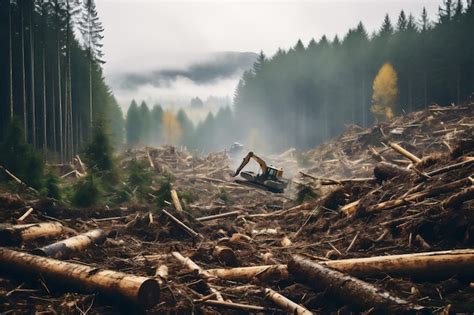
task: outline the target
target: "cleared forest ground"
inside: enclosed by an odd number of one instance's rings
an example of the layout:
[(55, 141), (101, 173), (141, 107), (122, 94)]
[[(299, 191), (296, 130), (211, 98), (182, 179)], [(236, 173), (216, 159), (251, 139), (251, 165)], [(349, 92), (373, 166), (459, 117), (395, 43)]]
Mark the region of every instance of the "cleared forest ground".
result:
[[(317, 288), (306, 286), (294, 268), (287, 269), (286, 264), (298, 254), (324, 265), (333, 260), (471, 248), (474, 240), (473, 218), (474, 126), (474, 102), (461, 105), (430, 108), (398, 117), (389, 123), (376, 124), (370, 130), (351, 126), (340, 137), (298, 156), (291, 150), (272, 158), (274, 164), (282, 166), (296, 176), (288, 194), (276, 194), (234, 182), (227, 153), (218, 153), (197, 157), (172, 147), (161, 147), (125, 152), (120, 157), (120, 166), (125, 169), (132, 158), (147, 161), (152, 176), (161, 176), (165, 173), (173, 177), (172, 187), (180, 197), (180, 206), (172, 202), (156, 210), (154, 193), (150, 194), (150, 204), (125, 204), (117, 208), (73, 209), (53, 200), (39, 200), (26, 189), (18, 194), (4, 193), (0, 195), (0, 220), (7, 231), (12, 225), (59, 221), (63, 227), (60, 235), (4, 245), (15, 251), (27, 252), (73, 235), (100, 228), (108, 235), (105, 242), (74, 253), (67, 261), (156, 279), (160, 284), (159, 301), (145, 312), (154, 313), (171, 312), (230, 313), (245, 310), (230, 310), (240, 303), (248, 306), (246, 311), (276, 313), (289, 311), (272, 299), (274, 291), (314, 313), (334, 313), (368, 309), (348, 293), (340, 294), (338, 287)], [(357, 261), (343, 271), (406, 301), (404, 310), (418, 310), (415, 305), (424, 307), (426, 312), (474, 312), (472, 281), (474, 250), (462, 252), (465, 260), (437, 270), (436, 263), (403, 271), (384, 265), (375, 272), (356, 273)], [(8, 313), (36, 312), (43, 313), (98, 313), (137, 312), (141, 306), (120, 298), (82, 292), (67, 282), (60, 285), (46, 276), (25, 276), (28, 272), (13, 274), (3, 262), (4, 254), (0, 252), (0, 311)], [(247, 276), (225, 276), (217, 269), (270, 265)], [(313, 198), (298, 204), (295, 194), (304, 190), (313, 194)], [(392, 306), (373, 304), (373, 311), (395, 312)], [(34, 209), (24, 220), (18, 221), (30, 207)], [(225, 213), (229, 216), (213, 218), (209, 216)], [(70, 172), (71, 167), (64, 167), (63, 174)]]

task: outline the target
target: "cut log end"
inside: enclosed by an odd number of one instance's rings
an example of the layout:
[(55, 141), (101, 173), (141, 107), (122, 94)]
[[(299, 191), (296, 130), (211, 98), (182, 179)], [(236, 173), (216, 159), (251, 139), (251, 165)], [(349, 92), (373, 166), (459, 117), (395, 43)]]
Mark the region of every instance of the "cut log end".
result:
[(140, 305), (147, 309), (152, 307), (157, 304), (160, 298), (160, 287), (158, 281), (151, 279), (146, 279), (141, 285), (138, 292), (137, 297), (139, 305)]

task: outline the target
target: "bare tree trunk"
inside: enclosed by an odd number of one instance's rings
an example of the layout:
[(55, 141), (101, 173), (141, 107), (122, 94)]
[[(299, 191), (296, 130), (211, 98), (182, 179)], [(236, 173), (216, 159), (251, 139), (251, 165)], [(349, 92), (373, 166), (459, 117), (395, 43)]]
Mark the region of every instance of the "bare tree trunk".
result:
[(71, 11), (69, 0), (67, 2), (68, 21), (67, 22), (67, 80), (69, 88), (67, 95), (67, 101), (69, 109), (68, 111), (69, 115), (68, 120), (69, 124), (68, 125), (68, 132), (69, 136), (68, 140), (69, 144), (69, 157), (71, 158), (75, 155), (74, 144), (74, 138), (73, 117), (72, 92), (72, 82), (71, 59), (71, 28), (70, 30), (71, 24), (71, 16), (70, 9)]
[(57, 47), (56, 45), (57, 64), (58, 94), (57, 92), (58, 98), (58, 108), (59, 120), (58, 118), (59, 126), (59, 137), (58, 142), (59, 140), (60, 161), (62, 162), (64, 159), (63, 136), (63, 116), (62, 109), (61, 74), (61, 62), (60, 57), (61, 59), (60, 48), (60, 37), (59, 32), (60, 34), (59, 10), (59, 5), (58, 0), (55, 0), (55, 11), (56, 33), (56, 41)]
[(54, 78), (53, 76), (52, 89), (52, 103), (51, 114), (53, 114), (49, 117), (52, 118), (52, 147), (53, 151), (57, 151), (57, 142), (56, 123), (56, 95)]
[(367, 107), (366, 109), (367, 100), (365, 92), (366, 88), (366, 78), (364, 74), (363, 73), (362, 84), (362, 99), (361, 97), (362, 102), (361, 106), (362, 116), (362, 127), (366, 127), (368, 122), (367, 121)]
[(30, 5), (29, 16), (29, 25), (30, 27), (29, 32), (30, 52), (31, 84), (31, 120), (32, 124), (31, 127), (31, 133), (33, 146), (36, 148), (36, 115), (35, 92), (35, 72), (34, 65), (35, 67), (34, 54), (34, 42), (33, 29), (34, 27), (33, 23), (34, 5), (34, 1), (31, 1)]
[(23, 118), (23, 122), (25, 141), (28, 141), (28, 121), (27, 116), (26, 93), (26, 84), (25, 63), (24, 32), (24, 0), (22, 0), (19, 5), (21, 24), (20, 37), (21, 35), (21, 53), (22, 75), (22, 84)]
[(460, 70), (458, 65), (456, 75), (456, 90), (457, 104), (460, 104), (461, 100), (461, 87)]
[(90, 128), (90, 132), (92, 132), (93, 115), (92, 92), (92, 62), (91, 48), (89, 48), (89, 106), (90, 118), (90, 122), (89, 126)]
[(47, 101), (46, 78), (46, 74), (45, 70), (46, 70), (45, 64), (46, 60), (45, 53), (46, 55), (46, 36), (45, 34), (46, 30), (44, 26), (43, 29), (43, 36), (42, 59), (42, 84), (43, 96), (42, 100), (43, 104), (43, 150), (45, 154), (46, 154), (48, 146), (47, 129)]
[(8, 1), (9, 19), (9, 100), (10, 116), (10, 120), (12, 119), (14, 115), (13, 94), (13, 77), (12, 72), (13, 72), (12, 51), (12, 32), (11, 11), (11, 4), (10, 0)]

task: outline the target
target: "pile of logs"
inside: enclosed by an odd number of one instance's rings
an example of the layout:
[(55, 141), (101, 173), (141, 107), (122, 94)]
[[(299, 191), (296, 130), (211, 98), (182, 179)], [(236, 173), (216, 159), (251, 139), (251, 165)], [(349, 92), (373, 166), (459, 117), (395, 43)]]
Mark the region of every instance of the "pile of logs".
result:
[[(0, 194), (0, 311), (47, 312), (53, 305), (56, 312), (117, 312), (123, 308), (132, 313), (145, 308), (157, 313), (201, 311), (214, 314), (231, 312), (312, 314), (350, 311), (386, 313), (474, 312), (471, 300), (474, 272), (474, 251), (471, 247), (474, 236), (473, 214), (474, 184), (474, 105), (438, 107), (400, 117), (389, 123), (382, 123), (369, 130), (353, 127), (336, 140), (305, 153), (313, 165), (302, 170), (296, 181), (321, 191), (321, 197), (298, 204), (291, 194), (276, 194), (235, 183), (230, 176), (232, 168), (225, 152), (196, 157), (183, 150), (168, 146), (127, 151), (120, 157), (121, 167), (126, 167), (132, 158), (144, 161), (152, 175), (171, 174), (176, 180), (172, 183), (171, 198), (164, 207), (157, 208), (151, 193), (150, 204), (140, 205), (125, 204), (118, 208), (74, 210), (54, 203), (46, 206), (36, 200), (24, 200), (19, 196)], [(280, 156), (272, 156), (280, 166), (294, 156), (291, 150)], [(76, 168), (82, 174), (87, 171), (78, 158)], [(193, 198), (183, 198), (187, 194), (194, 194)]]

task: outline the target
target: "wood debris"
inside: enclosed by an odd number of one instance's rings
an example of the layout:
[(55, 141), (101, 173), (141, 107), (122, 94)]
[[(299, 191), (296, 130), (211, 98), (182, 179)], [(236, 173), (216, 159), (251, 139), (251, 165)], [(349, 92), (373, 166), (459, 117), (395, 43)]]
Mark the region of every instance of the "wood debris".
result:
[[(143, 161), (152, 177), (151, 189), (143, 203), (131, 202), (108, 208), (74, 209), (56, 201), (41, 200), (26, 187), (18, 194), (0, 193), (0, 238), (6, 247), (0, 248), (0, 266), (15, 273), (0, 273), (0, 313), (14, 309), (26, 313), (55, 311), (61, 313), (72, 313), (76, 307), (96, 313), (135, 311), (123, 303), (150, 308), (151, 313), (189, 313), (193, 311), (211, 314), (247, 312), (294, 313), (300, 314), (366, 311), (427, 311), (474, 312), (472, 294), (474, 227), (474, 104), (463, 104), (462, 118), (459, 111), (433, 106), (424, 111), (411, 113), (366, 129), (350, 126), (339, 138), (303, 153), (307, 160), (303, 168), (298, 163), (294, 149), (268, 158), (271, 163), (284, 166), (286, 174), (294, 174), (294, 181), (312, 189), (315, 194), (296, 202), (297, 185), (291, 186), (285, 194), (276, 194), (236, 182), (231, 178), (233, 162), (224, 151), (203, 156), (169, 146), (129, 150), (119, 156), (120, 168), (124, 171), (133, 160)], [(74, 261), (63, 261), (31, 254), (36, 248), (47, 249), (51, 243), (73, 248), (65, 255), (53, 251), (45, 255)], [(163, 204), (157, 206), (162, 177), (173, 178), (170, 195)], [(87, 170), (77, 156), (73, 165), (59, 166), (63, 175), (73, 171), (84, 175)], [(108, 238), (101, 246), (94, 246), (96, 238), (75, 242), (91, 234)], [(69, 240), (63, 234), (73, 234)], [(66, 178), (74, 182), (76, 176)], [(59, 291), (54, 286), (61, 283)]]

